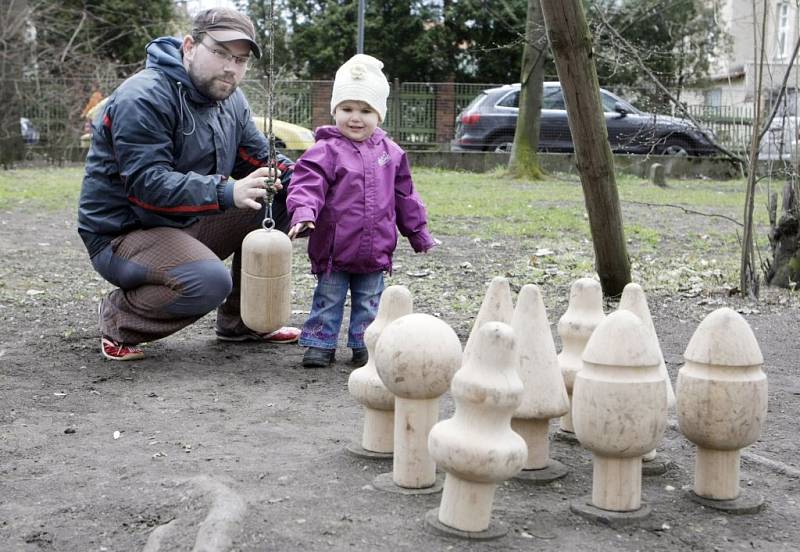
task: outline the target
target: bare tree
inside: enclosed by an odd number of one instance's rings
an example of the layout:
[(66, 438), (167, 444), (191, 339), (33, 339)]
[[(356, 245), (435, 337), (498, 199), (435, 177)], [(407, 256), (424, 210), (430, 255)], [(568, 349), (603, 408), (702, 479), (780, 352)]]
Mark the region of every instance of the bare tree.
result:
[(539, 143), (540, 115), (542, 103), (545, 55), (547, 47), (547, 41), (540, 0), (528, 0), (526, 28), (520, 83), (519, 110), (512, 150), (509, 162), (509, 172), (515, 176), (534, 179), (541, 179), (542, 173), (537, 152)]
[(26, 29), (30, 14), (30, 9), (27, 0), (9, 0), (1, 5), (0, 21), (0, 103), (3, 107), (0, 111), (0, 164), (5, 168), (9, 168), (16, 159), (20, 158), (23, 147), (20, 125), (21, 110), (17, 101), (15, 87), (10, 85), (11, 77), (21, 74), (26, 62)]
[(592, 56), (592, 42), (581, 0), (542, 0), (542, 10), (566, 104), (570, 129), (573, 139), (578, 170), (584, 193), (596, 259), (596, 267), (605, 296), (618, 296), (630, 280), (630, 265), (625, 242), (620, 203), (615, 179), (613, 158), (609, 143), (600, 97), (599, 84)]

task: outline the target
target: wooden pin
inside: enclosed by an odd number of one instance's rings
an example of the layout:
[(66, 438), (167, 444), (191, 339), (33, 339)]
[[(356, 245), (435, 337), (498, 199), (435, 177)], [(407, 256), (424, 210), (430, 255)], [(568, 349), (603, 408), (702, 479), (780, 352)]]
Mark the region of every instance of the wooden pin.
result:
[(351, 372), (348, 381), (348, 391), (364, 408), (364, 423), (360, 447), (348, 447), (349, 451), (359, 456), (373, 457), (377, 456), (390, 457), (394, 448), (394, 395), (385, 387), (378, 374), (375, 364), (375, 348), (377, 341), (385, 327), (394, 320), (412, 312), (412, 296), (405, 286), (396, 285), (388, 287), (383, 291), (375, 320), (367, 328), (364, 335), (364, 341), (368, 351), (368, 361), (364, 366)]
[(428, 451), (427, 440), (431, 427), (438, 421), (439, 407), (439, 398), (449, 387), (454, 374), (461, 364), (462, 352), (460, 341), (454, 331), (443, 321), (427, 314), (415, 313), (400, 317), (386, 326), (376, 344), (375, 363), (377, 371), (383, 383), (395, 396), (393, 483), (401, 488), (416, 489), (432, 487), (436, 481), (435, 464)]
[(680, 429), (687, 438), (698, 446), (695, 466), (694, 495), (703, 505), (732, 512), (747, 513), (758, 511), (763, 504), (763, 499), (751, 492), (743, 493), (739, 484), (740, 450), (758, 440), (767, 412), (767, 378), (762, 370), (763, 358), (754, 334), (744, 318), (730, 308), (722, 308), (712, 312), (702, 321), (693, 335), (684, 353), (685, 365), (679, 370), (677, 386), (677, 410)]

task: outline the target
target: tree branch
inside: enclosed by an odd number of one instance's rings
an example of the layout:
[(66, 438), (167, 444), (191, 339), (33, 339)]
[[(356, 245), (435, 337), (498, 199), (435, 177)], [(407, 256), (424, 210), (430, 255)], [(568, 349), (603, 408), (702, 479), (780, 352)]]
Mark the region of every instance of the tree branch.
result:
[(689, 209), (679, 205), (669, 204), (651, 203), (628, 200), (620, 200), (625, 203), (640, 205), (651, 207), (668, 207), (680, 209), (689, 214), (694, 214), (713, 218), (713, 217), (725, 219), (739, 226), (743, 226), (743, 224), (729, 216), (713, 213), (707, 213)]
[[(694, 124), (699, 128), (703, 128), (703, 125), (692, 116), (681, 102), (677, 100), (658, 78), (646, 65), (641, 58), (636, 48), (631, 45), (607, 20), (604, 14), (600, 9), (596, 10), (601, 23), (628, 51), (638, 66), (645, 72), (648, 77), (669, 100), (676, 106), (683, 116)], [(744, 159), (735, 154), (713, 141), (712, 142), (715, 148), (732, 159), (744, 164)]]
[(63, 51), (61, 56), (60, 61), (63, 64), (69, 52), (74, 41), (78, 35), (87, 17), (86, 11), (84, 10), (80, 21), (70, 39)]

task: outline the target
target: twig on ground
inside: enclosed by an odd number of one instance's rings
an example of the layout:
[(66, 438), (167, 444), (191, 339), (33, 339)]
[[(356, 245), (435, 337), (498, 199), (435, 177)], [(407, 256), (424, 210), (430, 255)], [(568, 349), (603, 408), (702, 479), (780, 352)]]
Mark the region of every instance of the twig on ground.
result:
[(627, 203), (641, 205), (651, 207), (671, 207), (680, 209), (689, 214), (695, 214), (708, 217), (716, 217), (724, 219), (743, 227), (742, 223), (728, 216), (714, 213), (706, 213), (686, 208), (679, 205), (669, 204), (651, 203), (628, 200), (621, 200), (622, 203)]

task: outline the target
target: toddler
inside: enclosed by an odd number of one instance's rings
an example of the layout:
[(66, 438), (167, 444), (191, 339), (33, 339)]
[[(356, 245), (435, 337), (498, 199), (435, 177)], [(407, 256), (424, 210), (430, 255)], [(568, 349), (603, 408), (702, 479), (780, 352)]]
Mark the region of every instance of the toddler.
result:
[(287, 207), (291, 215), (290, 239), (309, 233), (308, 253), (312, 271), (317, 278), (310, 314), (302, 329), (300, 344), (308, 347), (302, 360), (305, 368), (325, 367), (333, 362), (348, 289), (351, 295), (351, 310), (347, 346), (352, 349), (352, 365), (361, 367), (368, 359), (363, 337), (365, 330), (374, 319), (384, 286), (383, 273), (391, 270), (398, 228), (416, 252), (426, 252), (436, 244), (428, 230), (425, 207), (414, 188), (406, 153), (378, 127), (385, 117), (389, 85), (382, 71), (382, 62), (368, 55), (357, 54), (338, 69), (332, 90), (331, 110), (336, 125), (316, 129), (316, 143), (300, 157), (295, 166), (287, 198)]

